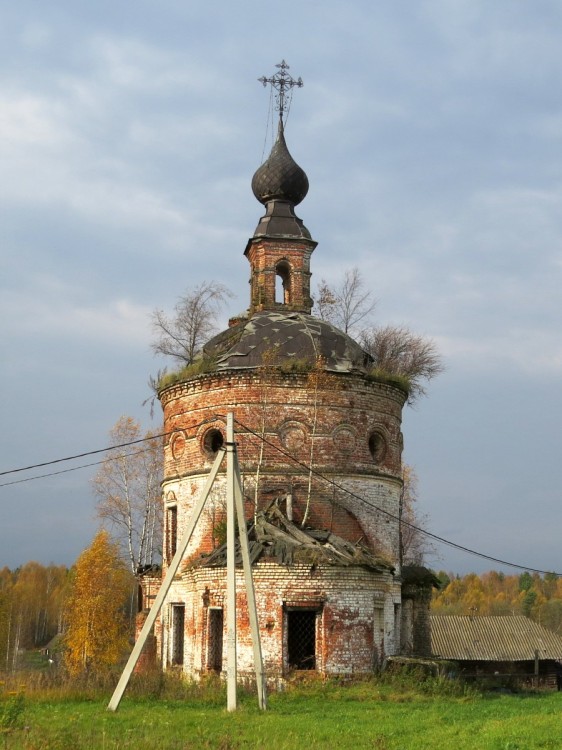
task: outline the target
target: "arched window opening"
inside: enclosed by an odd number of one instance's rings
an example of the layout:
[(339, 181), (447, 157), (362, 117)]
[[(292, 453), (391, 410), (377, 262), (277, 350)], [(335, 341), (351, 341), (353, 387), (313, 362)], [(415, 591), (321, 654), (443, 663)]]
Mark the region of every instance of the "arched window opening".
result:
[(275, 301), (284, 304), (289, 304), (291, 301), (291, 290), (290, 265), (285, 261), (280, 261), (275, 267), (276, 276)]
[(215, 428), (211, 428), (205, 432), (202, 442), (203, 452), (210, 458), (214, 458), (224, 444), (224, 436), (220, 430)]
[(369, 450), (373, 460), (374, 460), (375, 464), (381, 464), (385, 459), (387, 448), (386, 440), (381, 433), (375, 431), (370, 434), (369, 439)]

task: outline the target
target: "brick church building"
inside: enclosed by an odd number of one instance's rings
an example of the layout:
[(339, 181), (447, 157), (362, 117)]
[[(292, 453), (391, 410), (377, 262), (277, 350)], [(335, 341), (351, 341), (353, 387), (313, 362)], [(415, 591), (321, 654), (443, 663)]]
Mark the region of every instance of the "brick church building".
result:
[[(401, 568), (399, 523), (403, 441), (400, 416), (408, 394), (400, 387), (376, 378), (369, 355), (348, 335), (313, 315), (310, 289), (311, 259), (317, 244), (294, 210), (308, 192), (308, 177), (292, 158), (286, 144), (281, 109), (277, 139), (269, 157), (253, 176), (252, 191), (265, 210), (243, 252), (250, 266), (250, 297), (247, 315), (230, 321), (230, 327), (207, 343), (197, 363), (159, 391), (167, 437), (163, 489), (165, 519), (163, 568), (165, 572), (215, 457), (225, 443), (225, 414), (234, 413), (237, 450), (241, 469), (264, 667), (268, 680), (281, 680), (296, 670), (313, 670), (326, 675), (369, 674), (391, 654), (430, 654), (429, 609), (431, 582), (425, 571)], [(153, 644), (164, 668), (175, 666), (194, 678), (226, 670), (226, 633), (225, 474), (224, 464), (158, 618)], [(239, 673), (253, 673), (253, 656), (242, 568), (237, 572)], [(146, 575), (143, 581), (144, 603), (149, 607), (159, 581)]]

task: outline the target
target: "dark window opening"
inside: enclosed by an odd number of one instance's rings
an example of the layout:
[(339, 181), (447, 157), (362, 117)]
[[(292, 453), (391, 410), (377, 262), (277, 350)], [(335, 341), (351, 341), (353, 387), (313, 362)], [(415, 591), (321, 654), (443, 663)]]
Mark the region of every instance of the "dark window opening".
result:
[(208, 647), (208, 669), (219, 673), (222, 671), (223, 649), (223, 640), (224, 618), (222, 609), (209, 609), (209, 616)]
[(172, 665), (182, 665), (184, 660), (184, 632), (185, 610), (184, 605), (172, 605), (172, 650), (171, 659)]
[(167, 563), (170, 564), (177, 549), (177, 506), (167, 507), (166, 521), (167, 527), (166, 531), (167, 545), (166, 551)]
[(288, 263), (281, 261), (276, 266), (276, 278), (275, 301), (284, 304), (289, 304), (291, 300), (290, 268)]
[(382, 463), (386, 454), (386, 442), (384, 437), (379, 432), (373, 432), (369, 437), (369, 450), (373, 459), (377, 463)]
[(316, 626), (317, 610), (294, 609), (287, 612), (287, 629), (288, 664), (290, 668), (301, 670), (314, 670), (316, 666)]
[(224, 444), (224, 437), (221, 431), (215, 428), (206, 431), (203, 441), (203, 446), (206, 453), (213, 456), (221, 449)]

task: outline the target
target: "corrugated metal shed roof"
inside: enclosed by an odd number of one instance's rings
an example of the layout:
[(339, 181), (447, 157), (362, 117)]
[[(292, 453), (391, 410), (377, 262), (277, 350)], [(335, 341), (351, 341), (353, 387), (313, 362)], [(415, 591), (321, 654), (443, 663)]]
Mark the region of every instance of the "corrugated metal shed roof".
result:
[(431, 615), (431, 631), (432, 653), (437, 656), (458, 661), (526, 661), (535, 659), (535, 651), (538, 650), (540, 659), (562, 659), (562, 638), (524, 616), (479, 616)]

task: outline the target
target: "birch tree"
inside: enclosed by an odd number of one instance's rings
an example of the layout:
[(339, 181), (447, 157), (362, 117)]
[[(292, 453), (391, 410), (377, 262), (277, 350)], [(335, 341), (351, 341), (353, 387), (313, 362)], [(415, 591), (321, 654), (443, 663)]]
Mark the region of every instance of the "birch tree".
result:
[(160, 486), (163, 469), (162, 438), (153, 438), (154, 432), (148, 431), (143, 435), (139, 423), (131, 417), (123, 416), (116, 423), (110, 432), (111, 444), (117, 446), (144, 438), (144, 442), (132, 446), (116, 447), (108, 453), (108, 460), (101, 465), (93, 480), (93, 487), (97, 500), (97, 514), (103, 525), (107, 526), (121, 546), (128, 561), (132, 572), (135, 576), (143, 566), (151, 565), (160, 560), (162, 540), (162, 507)]
[(216, 282), (203, 282), (179, 297), (171, 316), (159, 308), (153, 312), (152, 321), (154, 336), (152, 347), (154, 352), (171, 358), (182, 365), (190, 365), (205, 342), (217, 331), (218, 317), (227, 300), (233, 296), (229, 289), (224, 285)]
[(126, 608), (126, 603), (134, 582), (121, 556), (118, 545), (111, 542), (107, 530), (100, 530), (89, 547), (80, 555), (76, 563), (74, 580), (67, 610), (67, 629), (65, 637), (65, 664), (70, 675), (75, 676), (83, 673), (101, 674), (117, 663), (128, 648), (129, 636), (129, 619)]
[(430, 538), (423, 533), (429, 522), (429, 515), (421, 513), (417, 505), (418, 499), (418, 479), (415, 471), (411, 466), (404, 464), (402, 470), (403, 483), (401, 492), (399, 509), (400, 525), (399, 531), (400, 537), (400, 555), (401, 563), (405, 565), (424, 565), (427, 556), (436, 553), (436, 549)]
[(323, 278), (319, 284), (317, 298), (315, 302), (315, 310), (320, 318), (341, 329), (346, 333), (361, 332), (357, 329), (360, 324), (364, 325), (368, 321), (376, 306), (376, 301), (371, 290), (367, 288), (364, 280), (358, 268), (354, 267), (345, 271), (343, 279), (339, 285), (330, 286)]

